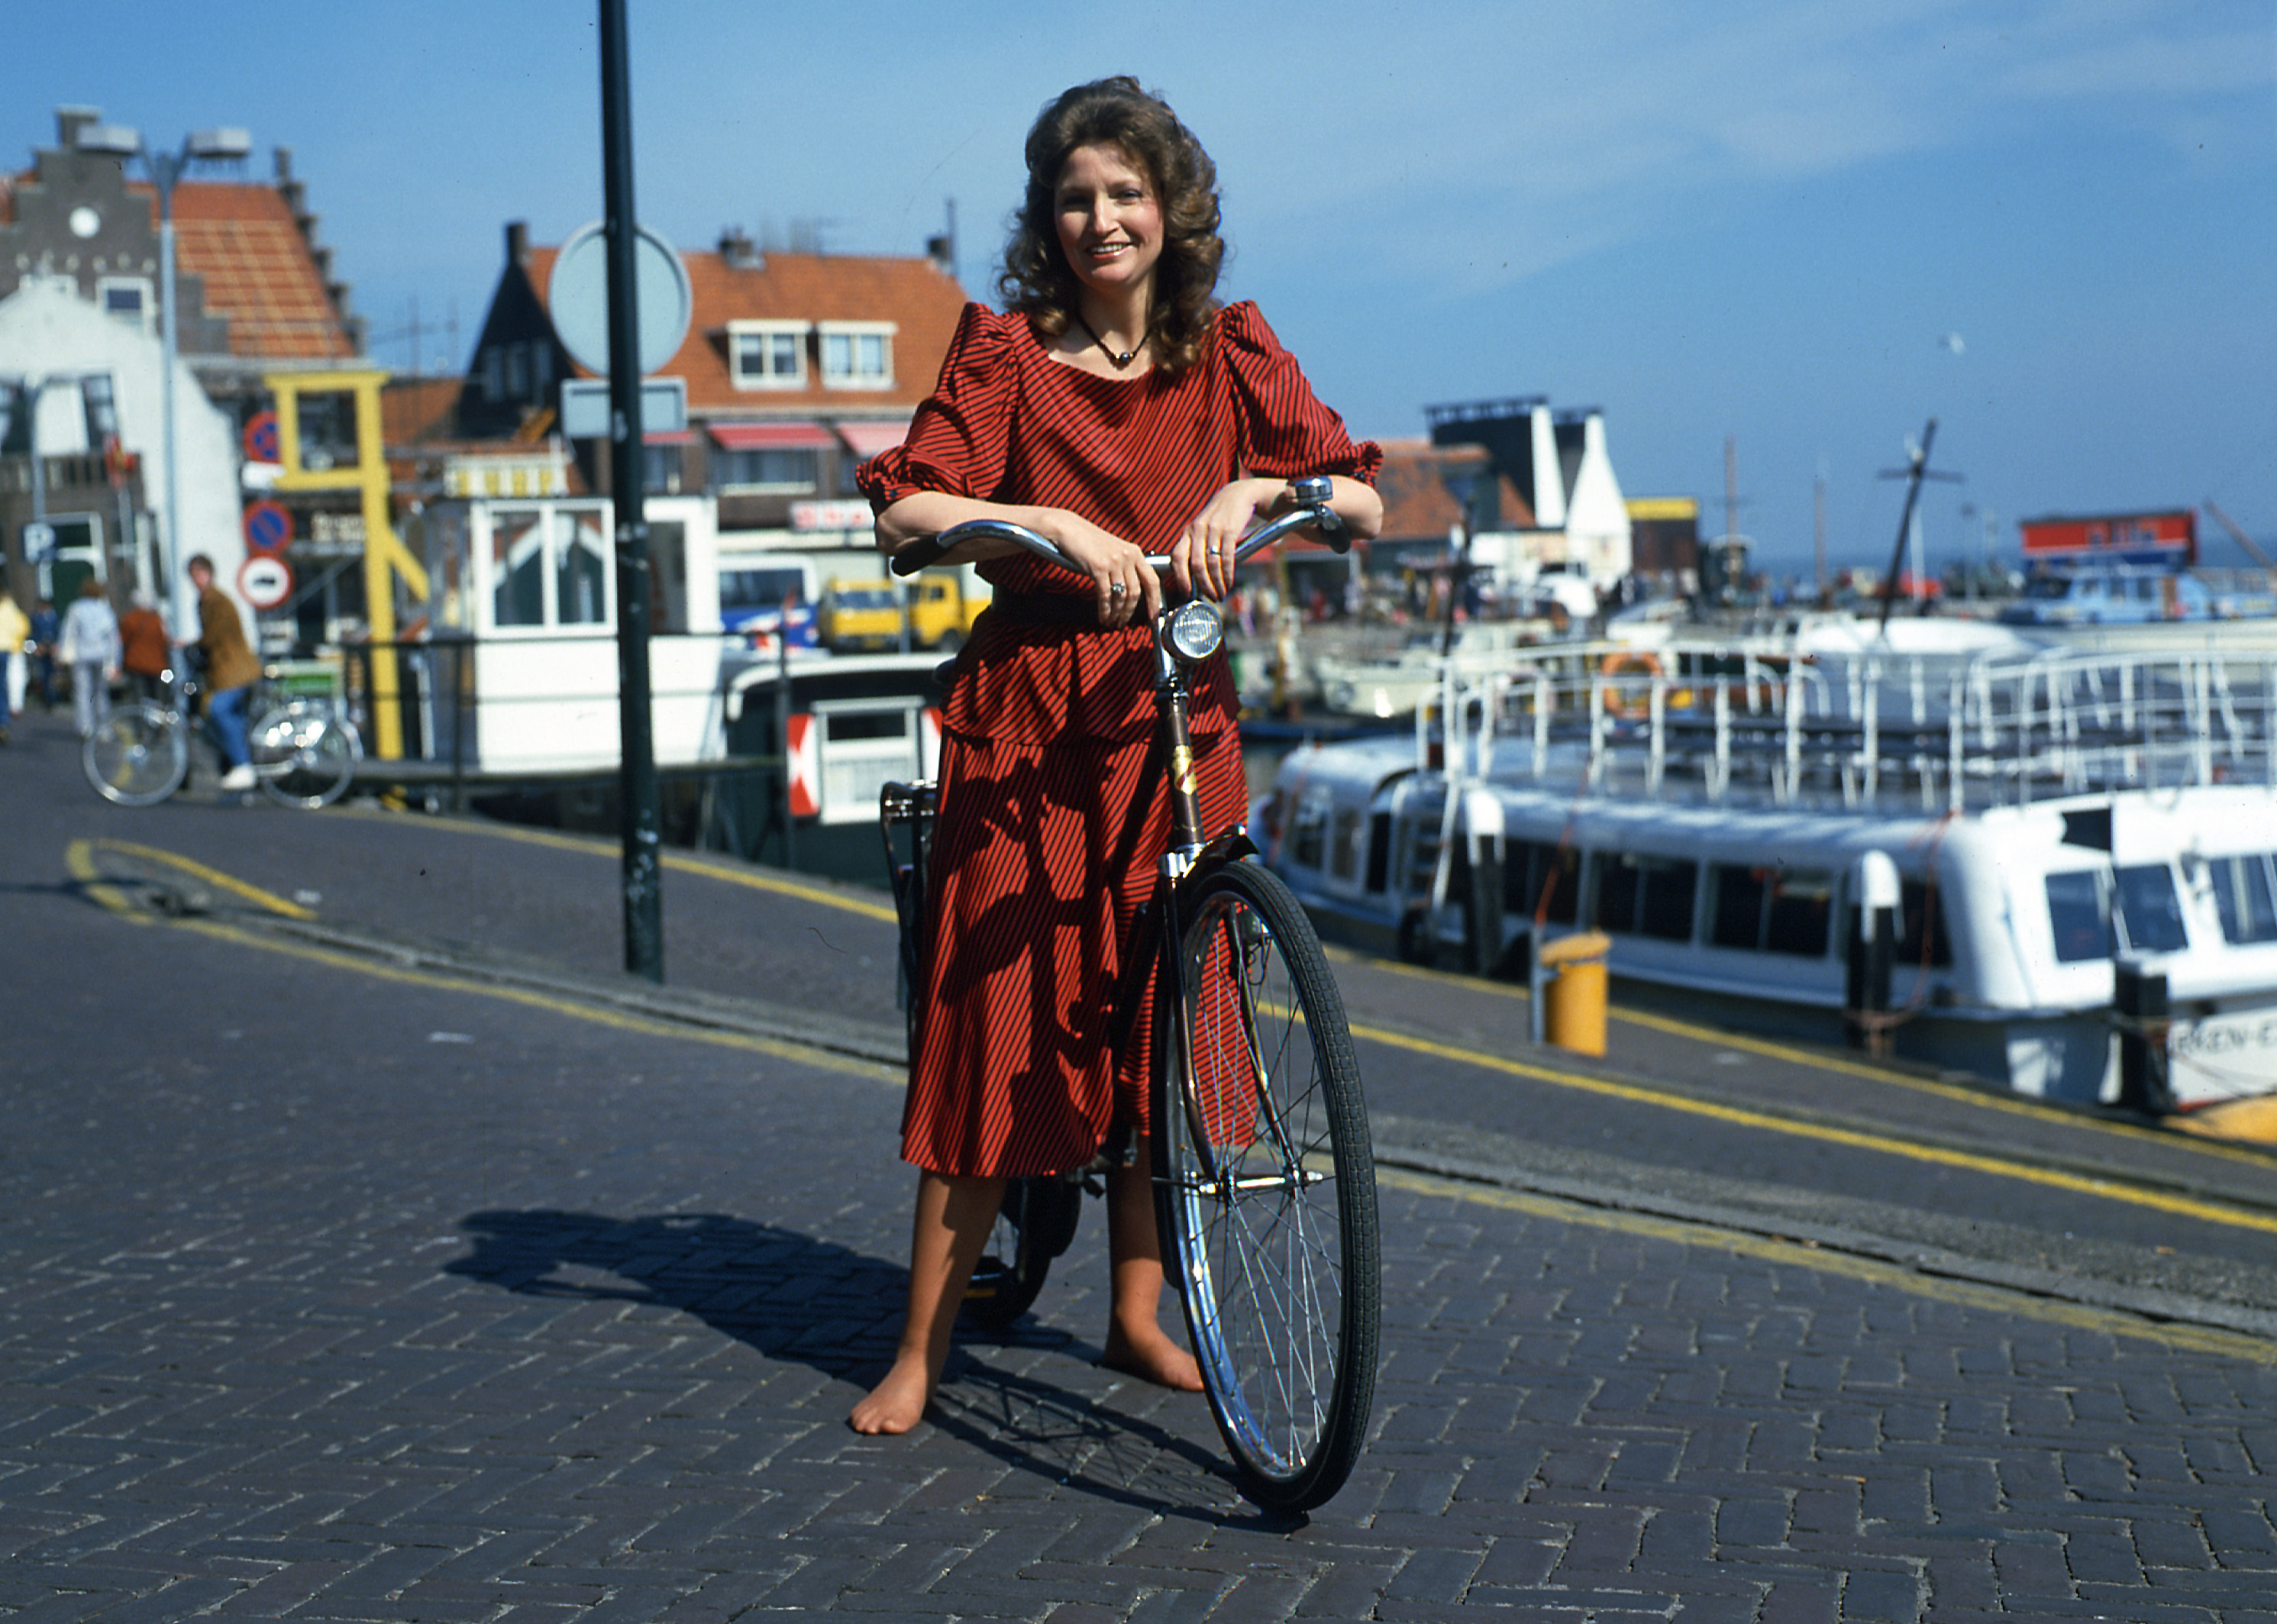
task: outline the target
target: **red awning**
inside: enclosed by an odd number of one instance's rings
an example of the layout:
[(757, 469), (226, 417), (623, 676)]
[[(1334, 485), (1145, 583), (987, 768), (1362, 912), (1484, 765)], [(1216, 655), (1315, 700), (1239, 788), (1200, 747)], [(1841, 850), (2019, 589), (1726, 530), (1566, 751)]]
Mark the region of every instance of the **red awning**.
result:
[(644, 444), (654, 446), (683, 446), (694, 443), (695, 438), (693, 431), (682, 430), (679, 431), (647, 431), (644, 432)]
[(865, 459), (904, 444), (910, 426), (910, 419), (890, 420), (841, 421), (834, 425), (840, 437), (857, 457)]
[(729, 450), (833, 450), (837, 443), (828, 431), (816, 422), (734, 423), (714, 422), (706, 424), (707, 431), (717, 444)]

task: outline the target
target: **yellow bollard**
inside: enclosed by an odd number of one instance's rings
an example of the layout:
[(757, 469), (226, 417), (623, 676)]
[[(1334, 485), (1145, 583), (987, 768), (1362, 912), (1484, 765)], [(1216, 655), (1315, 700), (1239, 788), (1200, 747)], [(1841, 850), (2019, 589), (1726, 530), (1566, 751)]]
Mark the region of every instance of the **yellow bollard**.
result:
[(1543, 970), (1544, 1032), (1549, 1044), (1577, 1053), (1602, 1058), (1607, 1051), (1608, 972), (1605, 959), (1611, 945), (1610, 937), (1600, 932), (1580, 932), (1550, 942), (1541, 948), (1538, 959)]

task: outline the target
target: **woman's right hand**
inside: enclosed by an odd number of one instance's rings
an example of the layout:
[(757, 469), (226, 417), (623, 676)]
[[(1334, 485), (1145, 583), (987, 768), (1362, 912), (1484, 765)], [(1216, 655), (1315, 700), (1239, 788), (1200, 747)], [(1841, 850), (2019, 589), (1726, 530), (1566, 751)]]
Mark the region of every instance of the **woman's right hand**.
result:
[(1049, 510), (1049, 522), (1035, 526), (1091, 576), (1096, 594), (1100, 625), (1109, 628), (1130, 625), (1136, 620), (1152, 621), (1161, 611), (1162, 589), (1159, 572), (1148, 563), (1142, 549), (1078, 515), (1062, 510)]

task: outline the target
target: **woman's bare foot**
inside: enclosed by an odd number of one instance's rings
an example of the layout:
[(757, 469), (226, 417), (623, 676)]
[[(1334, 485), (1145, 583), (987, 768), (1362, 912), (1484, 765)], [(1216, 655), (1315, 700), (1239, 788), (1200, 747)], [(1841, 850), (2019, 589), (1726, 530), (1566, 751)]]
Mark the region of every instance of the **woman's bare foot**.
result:
[(1130, 1331), (1118, 1323), (1110, 1325), (1101, 1361), (1105, 1366), (1176, 1391), (1199, 1391), (1203, 1386), (1198, 1364), (1191, 1353), (1151, 1323)]
[(923, 1356), (905, 1354), (898, 1358), (883, 1380), (850, 1411), (849, 1423), (856, 1432), (871, 1435), (899, 1435), (910, 1430), (921, 1420), (931, 1394), (932, 1376)]

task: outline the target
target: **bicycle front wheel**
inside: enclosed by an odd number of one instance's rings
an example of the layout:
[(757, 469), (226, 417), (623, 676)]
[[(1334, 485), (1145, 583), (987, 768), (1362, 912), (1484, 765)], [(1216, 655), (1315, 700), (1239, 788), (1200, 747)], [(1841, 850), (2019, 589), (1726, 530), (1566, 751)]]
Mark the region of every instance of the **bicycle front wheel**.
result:
[(105, 798), (122, 805), (148, 806), (168, 798), (180, 787), (188, 771), (187, 728), (180, 716), (146, 701), (115, 707), (82, 745), (82, 767), (91, 786)]
[(362, 751), (354, 726), (328, 705), (308, 700), (293, 700), (263, 715), (248, 737), (248, 752), (263, 790), (282, 804), (314, 810), (329, 804), (346, 790)]
[(1341, 1488), (1358, 1456), (1372, 1406), (1379, 1336), (1380, 1267), (1374, 1170), (1358, 1069), (1340, 996), (1310, 924), (1285, 885), (1262, 867), (1238, 863), (1207, 875), (1179, 900), (1181, 1006), (1175, 1011), (1153, 1133), (1167, 1254), (1175, 1259), (1191, 1337), (1215, 1414), (1249, 1497), (1275, 1509), (1300, 1510), (1321, 1505)]

